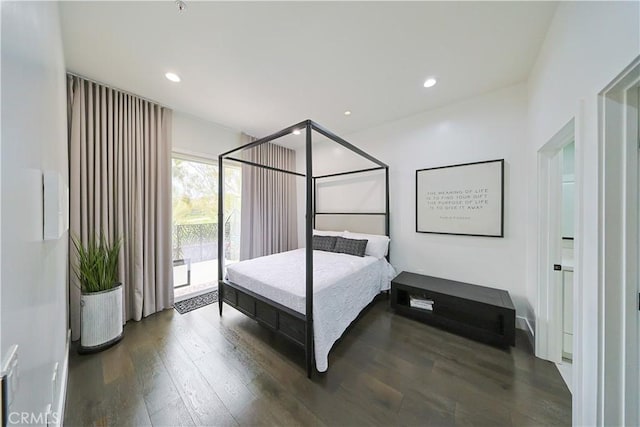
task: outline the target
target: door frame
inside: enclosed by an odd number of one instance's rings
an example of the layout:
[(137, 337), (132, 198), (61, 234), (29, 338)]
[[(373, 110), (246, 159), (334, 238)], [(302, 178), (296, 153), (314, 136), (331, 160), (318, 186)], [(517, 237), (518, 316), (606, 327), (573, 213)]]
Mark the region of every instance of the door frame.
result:
[(640, 387), (639, 320), (638, 302), (639, 282), (640, 228), (638, 224), (640, 206), (639, 155), (638, 115), (640, 76), (640, 55), (600, 93), (598, 98), (600, 168), (599, 173), (599, 250), (598, 263), (600, 274), (598, 278), (598, 349), (598, 425), (640, 425), (638, 398)]
[[(535, 353), (537, 357), (558, 363), (562, 362), (562, 271), (554, 271), (553, 264), (562, 264), (562, 217), (561, 213), (562, 205), (562, 180), (561, 171), (562, 149), (575, 140), (577, 153), (579, 148), (575, 136), (575, 120), (571, 118), (538, 152), (538, 262), (537, 269), (538, 275), (535, 344)], [(575, 233), (574, 242), (579, 241), (579, 235)], [(576, 191), (576, 206), (580, 196)], [(579, 178), (576, 173), (576, 187)], [(576, 217), (578, 209), (573, 212)], [(578, 268), (577, 264), (574, 269)]]

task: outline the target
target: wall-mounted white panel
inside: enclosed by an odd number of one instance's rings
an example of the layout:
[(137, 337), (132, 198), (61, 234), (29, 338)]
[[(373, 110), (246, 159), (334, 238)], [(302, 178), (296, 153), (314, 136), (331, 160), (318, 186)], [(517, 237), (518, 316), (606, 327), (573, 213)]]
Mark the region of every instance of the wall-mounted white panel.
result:
[(62, 237), (63, 233), (68, 230), (68, 188), (64, 182), (62, 176), (56, 171), (45, 171), (43, 175), (44, 203), (44, 240), (56, 240)]

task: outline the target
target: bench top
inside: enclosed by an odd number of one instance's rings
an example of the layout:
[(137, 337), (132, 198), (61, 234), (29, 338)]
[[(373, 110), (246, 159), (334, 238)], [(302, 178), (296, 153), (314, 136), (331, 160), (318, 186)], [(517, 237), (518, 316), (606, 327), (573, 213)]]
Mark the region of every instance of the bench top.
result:
[(498, 289), (455, 281), (447, 279), (406, 272), (402, 272), (391, 282), (401, 285), (409, 286), (415, 288), (439, 293), (504, 308), (515, 310), (511, 297), (507, 291)]

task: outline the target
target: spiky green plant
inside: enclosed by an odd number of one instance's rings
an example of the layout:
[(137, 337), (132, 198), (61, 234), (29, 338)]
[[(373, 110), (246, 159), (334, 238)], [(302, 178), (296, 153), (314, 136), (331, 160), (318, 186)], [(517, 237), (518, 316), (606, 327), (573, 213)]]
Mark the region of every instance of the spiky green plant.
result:
[(118, 259), (121, 246), (121, 240), (119, 239), (110, 245), (103, 233), (97, 238), (91, 237), (85, 246), (76, 236), (72, 237), (72, 241), (76, 251), (77, 257), (76, 264), (73, 269), (80, 283), (81, 290), (85, 293), (93, 293), (108, 290), (114, 287), (118, 284)]

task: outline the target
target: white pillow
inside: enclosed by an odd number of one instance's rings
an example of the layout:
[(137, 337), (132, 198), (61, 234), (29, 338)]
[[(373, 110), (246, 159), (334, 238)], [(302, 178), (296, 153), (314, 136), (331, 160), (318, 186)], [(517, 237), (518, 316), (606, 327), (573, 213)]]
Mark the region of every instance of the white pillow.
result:
[(314, 229), (313, 231), (313, 235), (326, 236), (338, 236), (343, 237), (345, 231), (332, 231), (318, 230)]
[(373, 256), (379, 259), (383, 258), (387, 255), (390, 239), (388, 236), (367, 234), (353, 233), (345, 230), (343, 237), (353, 239), (367, 239), (368, 241), (365, 251), (365, 255)]

